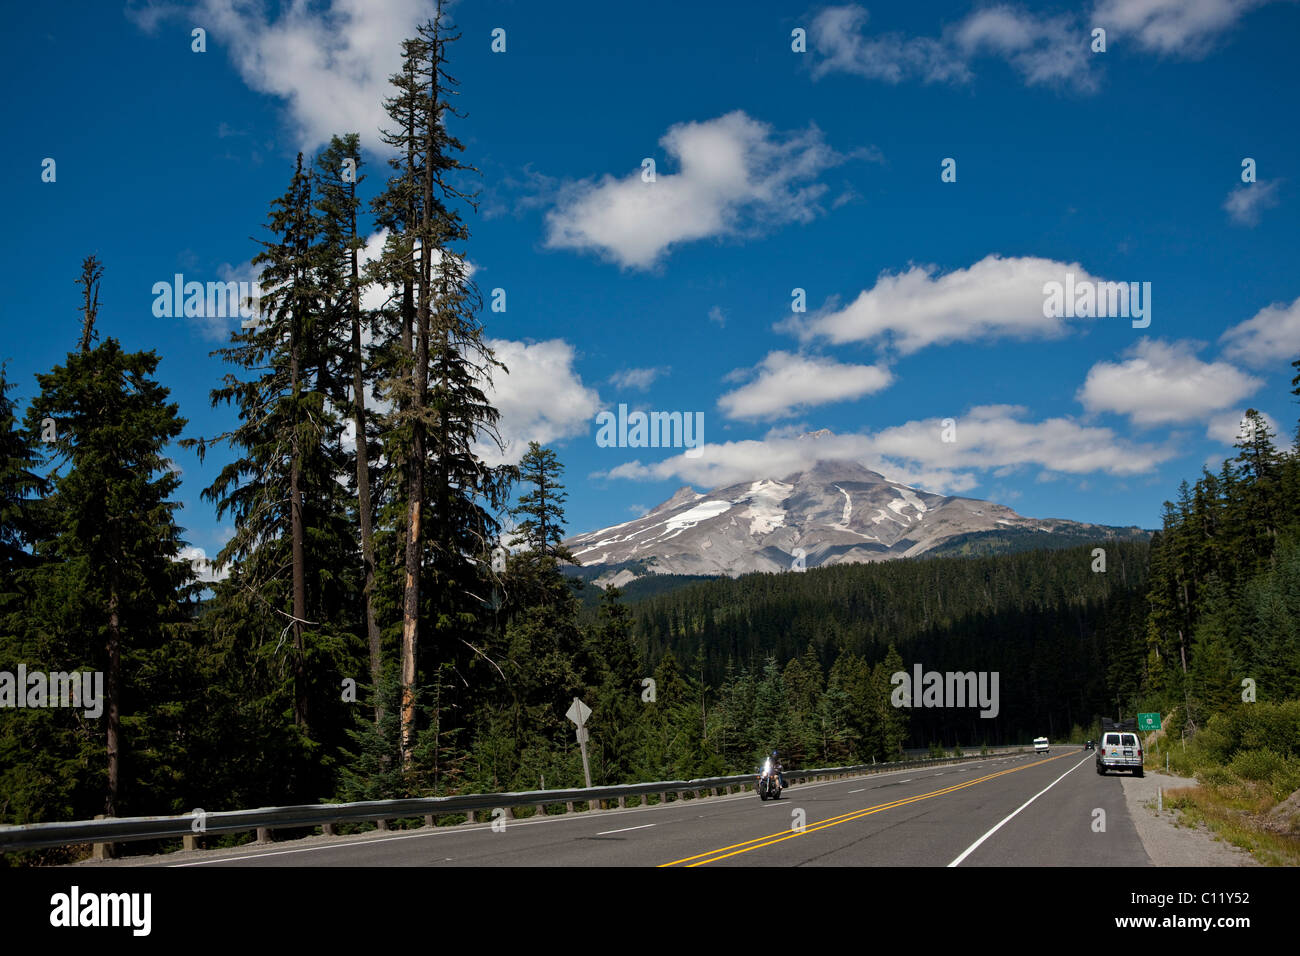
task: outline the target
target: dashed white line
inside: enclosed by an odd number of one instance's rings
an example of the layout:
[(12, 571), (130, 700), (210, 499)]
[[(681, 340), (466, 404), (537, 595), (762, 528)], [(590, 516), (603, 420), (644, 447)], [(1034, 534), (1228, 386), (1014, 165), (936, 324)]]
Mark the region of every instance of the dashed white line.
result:
[(849, 791), (849, 794), (864, 792), (866, 788), (859, 788), (861, 789), (853, 790)]
[(606, 835), (631, 831), (656, 826), (656, 824), (645, 824), (637, 826), (599, 832), (595, 835)]

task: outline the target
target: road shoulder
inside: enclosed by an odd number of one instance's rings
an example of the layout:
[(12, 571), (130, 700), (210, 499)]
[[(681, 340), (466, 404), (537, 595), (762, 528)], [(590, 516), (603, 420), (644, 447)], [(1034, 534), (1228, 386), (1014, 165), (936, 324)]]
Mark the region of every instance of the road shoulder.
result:
[(1142, 779), (1127, 773), (1121, 775), (1126, 805), (1148, 856), (1155, 866), (1198, 866), (1231, 867), (1260, 865), (1249, 852), (1222, 841), (1206, 828), (1189, 826), (1177, 810), (1157, 811), (1157, 787), (1166, 790), (1196, 785), (1194, 779), (1148, 770)]

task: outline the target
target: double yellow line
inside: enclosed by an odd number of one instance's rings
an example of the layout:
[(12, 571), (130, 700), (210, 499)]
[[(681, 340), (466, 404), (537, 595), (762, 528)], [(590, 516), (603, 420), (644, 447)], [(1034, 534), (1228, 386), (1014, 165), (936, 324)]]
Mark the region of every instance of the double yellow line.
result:
[(740, 843), (663, 864), (659, 867), (670, 867), (685, 864), (692, 867), (710, 863), (824, 829), (853, 821), (872, 814), (951, 793), (1012, 773), (1018, 772), (1065, 757), (1069, 753), (1061, 753), (1056, 756), (996, 772), (946, 788), (847, 813), (797, 830), (788, 829)]

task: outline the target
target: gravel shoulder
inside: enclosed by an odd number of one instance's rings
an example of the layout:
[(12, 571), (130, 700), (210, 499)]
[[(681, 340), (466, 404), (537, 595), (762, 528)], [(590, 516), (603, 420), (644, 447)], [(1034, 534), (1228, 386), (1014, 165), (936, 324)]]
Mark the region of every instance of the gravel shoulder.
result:
[(1123, 773), (1123, 789), (1127, 806), (1145, 850), (1155, 866), (1260, 866), (1249, 852), (1224, 842), (1204, 827), (1193, 828), (1181, 820), (1181, 813), (1166, 808), (1161, 812), (1156, 811), (1157, 787), (1165, 790), (1195, 785), (1195, 779), (1148, 770), (1142, 779)]

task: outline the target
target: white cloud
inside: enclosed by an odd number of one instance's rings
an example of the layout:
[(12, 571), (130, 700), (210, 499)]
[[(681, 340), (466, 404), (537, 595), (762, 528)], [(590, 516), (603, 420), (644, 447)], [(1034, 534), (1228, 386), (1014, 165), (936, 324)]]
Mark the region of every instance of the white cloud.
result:
[[(1209, 422), (1206, 433), (1207, 437), (1228, 446), (1234, 446), (1240, 439), (1245, 410), (1243, 407), (1240, 411), (1216, 415)], [(1271, 434), (1276, 437), (1280, 434), (1278, 423), (1273, 417), (1263, 412), (1259, 413), (1266, 423)]]
[(189, 562), (193, 570), (195, 580), (210, 584), (227, 579), (230, 573), (228, 566), (218, 569), (212, 560), (208, 559), (204, 549), (195, 547), (184, 547), (180, 553), (180, 558)]
[(1194, 57), (1208, 52), (1219, 35), (1231, 28), (1244, 13), (1253, 8), (1264, 5), (1270, 0), (1100, 0), (1094, 9), (1091, 21), (1094, 25), (1106, 28), (1109, 36), (1133, 36), (1142, 47), (1164, 54)]
[(382, 101), (394, 94), (388, 78), (400, 69), (402, 39), (415, 35), (417, 25), (433, 16), (434, 4), (428, 0), (326, 0), (324, 4), (298, 1), (278, 5), (275, 18), (268, 17), (265, 5), (241, 0), (202, 0), (194, 7), (150, 3), (128, 8), (128, 14), (146, 32), (154, 33), (162, 19), (182, 19), (207, 30), (209, 57), (225, 49), (244, 82), (252, 89), (283, 99), (299, 146), (307, 150), (325, 144), (335, 132), (356, 130), (369, 148), (380, 148), (378, 129), (393, 125), (383, 110)]
[(652, 368), (635, 368), (622, 370), (613, 374), (609, 379), (610, 384), (623, 389), (633, 388), (645, 392), (657, 377), (670, 373), (670, 367), (654, 367)]
[(587, 432), (601, 404), (596, 391), (583, 385), (573, 368), (574, 348), (567, 342), (557, 339), (530, 344), (516, 341), (495, 339), (487, 343), (510, 372), (494, 371), (492, 387), (485, 392), (488, 399), (500, 412), (499, 432), (506, 446), (504, 455), (490, 440), (476, 444), (475, 452), (490, 464), (516, 463), (534, 440), (544, 445)]
[(756, 368), (757, 377), (751, 382), (721, 397), (717, 404), (727, 417), (748, 420), (788, 417), (801, 409), (856, 398), (882, 390), (892, 383), (893, 375), (885, 365), (846, 365), (829, 358), (776, 351), (768, 354)]
[(1274, 180), (1266, 182), (1259, 181), (1252, 183), (1239, 185), (1229, 193), (1223, 205), (1232, 220), (1238, 224), (1253, 227), (1259, 224), (1263, 210), (1277, 205), (1276, 191), (1279, 181)]
[(1109, 43), (1131, 37), (1139, 48), (1175, 56), (1196, 57), (1209, 51), (1219, 36), (1231, 28), (1244, 13), (1271, 0), (1099, 0), (1091, 14), (1042, 14), (1006, 2), (977, 8), (933, 37), (908, 36), (898, 32), (871, 34), (867, 29), (868, 9), (856, 4), (824, 8), (815, 15), (809, 27), (815, 79), (837, 71), (895, 84), (909, 79), (927, 83), (967, 83), (973, 78), (974, 61), (983, 56), (999, 57), (1020, 73), (1027, 85), (1067, 86), (1082, 92), (1094, 92), (1098, 86), (1091, 47), (1093, 27), (1103, 27)]
[(954, 31), (955, 45), (968, 57), (986, 53), (1002, 57), (1021, 73), (1028, 85), (1073, 84), (1077, 89), (1090, 91), (1096, 88), (1096, 79), (1090, 71), (1090, 32), (1082, 29), (1067, 16), (1040, 17), (1004, 4), (979, 10), (969, 15)]
[(970, 69), (940, 41), (928, 38), (907, 38), (895, 33), (866, 38), (860, 31), (870, 16), (865, 8), (855, 5), (822, 9), (814, 18), (809, 29), (812, 47), (820, 56), (813, 66), (814, 79), (838, 71), (895, 83), (914, 76), (928, 82), (961, 82), (970, 79)]
[(1079, 266), (1036, 257), (1003, 258), (992, 254), (968, 268), (939, 275), (937, 266), (915, 266), (899, 274), (882, 273), (873, 287), (860, 293), (848, 306), (788, 319), (777, 327), (797, 332), (804, 340), (819, 338), (838, 344), (888, 338), (902, 354), (912, 353), (930, 345), (1001, 338), (1051, 338), (1063, 335), (1068, 330), (1062, 319), (1044, 315), (1046, 282), (1064, 282), (1067, 273), (1073, 273), (1076, 281), (1096, 279)]
[(1282, 361), (1290, 362), (1300, 356), (1300, 297), (1288, 304), (1278, 302), (1263, 308), (1250, 319), (1228, 329), (1220, 337), (1225, 357), (1256, 366), (1263, 366)]
[(618, 466), (597, 476), (638, 480), (678, 480), (700, 487), (713, 487), (766, 477), (784, 477), (819, 459), (853, 459), (893, 480), (944, 493), (964, 493), (980, 484), (980, 471), (1001, 478), (1025, 466), (1074, 475), (1097, 473), (1122, 476), (1148, 473), (1177, 454), (1177, 449), (1121, 440), (1111, 429), (1084, 425), (1066, 416), (1035, 422), (1026, 420), (1026, 409), (1016, 406), (979, 406), (956, 418), (955, 442), (942, 441), (943, 425), (940, 419), (915, 420), (874, 433), (836, 435), (823, 432), (814, 437), (795, 437), (785, 430), (773, 430), (764, 439), (704, 444), (701, 456), (693, 459), (683, 454), (647, 465), (635, 460)]
[(972, 61), (985, 54), (1002, 58), (1020, 73), (1028, 85), (1069, 85), (1089, 92), (1097, 86), (1090, 69), (1089, 34), (1068, 16), (1043, 17), (1002, 3), (975, 11), (958, 23), (947, 28), (937, 37), (909, 37), (896, 33), (867, 35), (864, 30), (870, 14), (859, 5), (825, 8), (814, 17), (808, 34), (818, 56), (813, 65), (813, 77), (819, 78), (833, 72), (842, 72), (895, 84), (912, 78), (927, 83), (963, 83), (972, 80)]
[(827, 146), (816, 127), (794, 134), (779, 134), (738, 110), (715, 119), (673, 125), (659, 142), (681, 169), (675, 173), (657, 168), (655, 182), (644, 182), (640, 169), (620, 179), (607, 174), (599, 180), (585, 180), (563, 187), (558, 205), (547, 214), (547, 246), (597, 252), (625, 268), (650, 268), (675, 244), (753, 232), (766, 225), (809, 221), (821, 212), (817, 202), (827, 187), (814, 181), (821, 172), (847, 158)]
[(1211, 413), (1236, 406), (1247, 396), (1258, 390), (1265, 383), (1226, 362), (1205, 363), (1196, 357), (1197, 344), (1189, 342), (1166, 342), (1154, 339), (1144, 339), (1126, 352), (1127, 360), (1119, 363), (1099, 362), (1092, 367), (1076, 397), (1091, 412), (1112, 412), (1128, 416), (1134, 424), (1144, 426), (1206, 420)]

